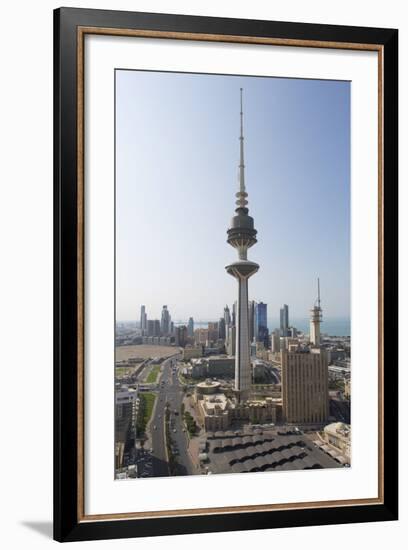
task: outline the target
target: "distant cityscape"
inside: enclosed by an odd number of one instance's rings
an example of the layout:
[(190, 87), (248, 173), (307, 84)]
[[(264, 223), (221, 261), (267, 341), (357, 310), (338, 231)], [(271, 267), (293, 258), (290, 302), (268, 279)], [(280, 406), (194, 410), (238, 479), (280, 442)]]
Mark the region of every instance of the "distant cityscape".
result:
[[(351, 332), (350, 319), (345, 317), (337, 317), (329, 318), (325, 315), (324, 323), (322, 327), (322, 334), (334, 336), (350, 336)], [(291, 317), (290, 321), (291, 325), (297, 328), (298, 332), (309, 333), (310, 318), (306, 317), (299, 317)], [(134, 336), (137, 334), (136, 329), (140, 329), (140, 320), (117, 320), (116, 325), (121, 328), (125, 328)], [(194, 324), (194, 328), (207, 328), (209, 322), (219, 322), (216, 316), (207, 319), (200, 317), (193, 316)], [(267, 319), (267, 326), (270, 333), (276, 328), (280, 326), (279, 316), (269, 317), (269, 307), (267, 303), (268, 316)], [(186, 319), (175, 317), (173, 323), (174, 327), (188, 325), (188, 318)]]
[[(126, 346), (143, 344), (180, 346), (186, 348), (204, 344), (204, 354), (210, 354), (212, 348), (218, 353), (224, 352), (234, 356), (234, 340), (232, 336), (236, 325), (236, 315), (237, 301), (230, 307), (226, 305), (218, 321), (202, 321), (196, 322), (192, 316), (186, 321), (173, 321), (168, 306), (164, 304), (161, 319), (148, 320), (146, 305), (141, 305), (140, 321), (117, 321), (116, 326), (116, 346)], [(249, 337), (252, 357), (262, 350), (266, 352), (278, 352), (285, 349), (292, 343), (290, 339), (295, 339), (295, 343), (301, 346), (308, 344), (310, 335), (313, 331), (314, 321), (309, 320), (309, 331), (297, 328), (289, 319), (289, 306), (284, 304), (280, 311), (280, 324), (270, 332), (267, 320), (267, 304), (262, 302), (249, 301)], [(338, 334), (326, 330), (321, 333), (321, 344), (325, 346), (330, 361), (333, 349), (340, 343), (350, 343), (350, 334), (339, 334), (349, 328), (349, 321), (340, 319), (331, 321), (332, 328), (339, 329)], [(322, 315), (319, 324), (323, 322)]]
[(141, 305), (137, 320), (116, 323), (115, 348), (115, 478), (120, 479), (199, 474), (236, 473), (349, 467), (351, 463), (351, 429), (350, 412), (351, 390), (351, 343), (346, 320), (339, 335), (322, 330), (323, 314), (320, 280), (316, 277), (316, 295), (310, 297), (309, 330), (291, 323), (289, 304), (282, 304), (279, 313), (277, 326), (269, 328), (267, 302), (249, 300), (249, 281), (262, 267), (248, 258), (248, 250), (257, 243), (257, 231), (248, 209), (248, 195), (245, 184), (243, 105), (241, 89), (239, 180), (234, 213), (227, 232), (227, 240), (239, 257), (225, 267), (226, 272), (236, 280), (237, 298), (233, 304), (220, 306), (220, 316), (216, 321), (196, 322), (192, 316), (183, 323), (174, 321), (170, 307), (163, 304), (160, 318), (150, 318), (148, 303)]

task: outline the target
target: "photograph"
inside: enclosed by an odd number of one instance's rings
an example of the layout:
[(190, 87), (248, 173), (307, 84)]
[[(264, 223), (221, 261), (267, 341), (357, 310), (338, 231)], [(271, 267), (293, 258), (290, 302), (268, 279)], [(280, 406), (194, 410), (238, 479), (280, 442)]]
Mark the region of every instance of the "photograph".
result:
[(114, 405), (114, 440), (112, 444), (112, 476), (117, 482), (156, 477), (272, 472), (317, 470), (353, 467), (351, 416), (352, 370), (360, 366), (352, 364), (351, 271), (351, 81), (341, 80), (196, 73), (115, 68), (115, 122), (115, 319), (113, 379)]

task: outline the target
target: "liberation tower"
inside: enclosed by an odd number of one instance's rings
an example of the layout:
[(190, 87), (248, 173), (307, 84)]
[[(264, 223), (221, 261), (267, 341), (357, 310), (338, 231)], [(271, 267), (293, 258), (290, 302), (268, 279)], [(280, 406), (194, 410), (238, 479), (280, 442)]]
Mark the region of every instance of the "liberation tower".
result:
[(318, 296), (314, 306), (310, 311), (311, 316), (310, 319), (310, 342), (315, 346), (320, 346), (321, 338), (320, 325), (322, 321), (322, 311), (320, 303), (320, 282), (318, 277), (317, 283), (318, 281)]
[(243, 127), (242, 87), (240, 93), (240, 138), (239, 190), (236, 194), (236, 204), (235, 215), (231, 221), (231, 225), (227, 232), (227, 242), (238, 250), (239, 260), (225, 267), (228, 273), (237, 279), (238, 285), (238, 292), (236, 324), (235, 369), (235, 388), (239, 401), (244, 401), (248, 399), (250, 391), (251, 381), (250, 345), (249, 338), (248, 280), (259, 269), (259, 265), (247, 259), (247, 250), (257, 242), (256, 237), (257, 232), (254, 226), (254, 219), (248, 215), (247, 200), (248, 195), (245, 188), (244, 142)]

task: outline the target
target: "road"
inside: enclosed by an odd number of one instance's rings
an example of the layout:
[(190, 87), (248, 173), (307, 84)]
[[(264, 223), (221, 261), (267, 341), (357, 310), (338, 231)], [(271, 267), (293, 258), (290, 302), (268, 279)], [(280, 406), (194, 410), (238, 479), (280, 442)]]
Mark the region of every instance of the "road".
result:
[(184, 395), (176, 372), (172, 367), (176, 365), (177, 355), (163, 361), (162, 366), (162, 371), (159, 382), (156, 405), (150, 425), (151, 438), (153, 453), (152, 451), (153, 476), (158, 477), (170, 475), (167, 459), (165, 435), (165, 411), (166, 403), (169, 403), (171, 423), (171, 427), (170, 432), (173, 444), (177, 449), (178, 454), (176, 455), (177, 463), (176, 475), (188, 475), (194, 473), (194, 468), (188, 452), (188, 439), (186, 433), (183, 431), (184, 427), (180, 409)]

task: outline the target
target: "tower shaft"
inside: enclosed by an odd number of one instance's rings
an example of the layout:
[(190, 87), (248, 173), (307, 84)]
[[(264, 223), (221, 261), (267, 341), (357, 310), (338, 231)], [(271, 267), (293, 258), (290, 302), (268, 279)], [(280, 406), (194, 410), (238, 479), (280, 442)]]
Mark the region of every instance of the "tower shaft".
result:
[(232, 264), (226, 268), (228, 273), (235, 277), (238, 283), (238, 294), (236, 318), (236, 335), (235, 358), (235, 389), (240, 401), (244, 401), (248, 399), (251, 385), (251, 372), (250, 349), (249, 326), (248, 287), (248, 280), (259, 268), (258, 264), (248, 261), (241, 261)]
[(248, 278), (243, 279), (238, 278), (238, 292), (237, 315), (237, 335), (235, 365), (235, 390), (239, 392), (240, 400), (244, 401), (248, 399), (251, 385), (251, 371), (250, 356), (248, 306)]

